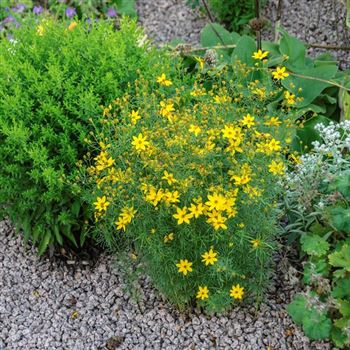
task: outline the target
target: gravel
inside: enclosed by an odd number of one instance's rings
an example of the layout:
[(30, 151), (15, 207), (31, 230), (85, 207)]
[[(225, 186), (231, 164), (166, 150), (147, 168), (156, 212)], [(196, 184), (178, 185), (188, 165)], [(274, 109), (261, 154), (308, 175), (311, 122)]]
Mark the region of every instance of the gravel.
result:
[[(310, 44), (321, 44), (341, 46), (350, 46), (350, 29), (346, 25), (346, 13), (345, 0), (283, 0), (281, 22), (282, 27), (286, 29), (291, 34)], [(322, 53), (329, 52), (340, 61), (341, 67), (350, 67), (350, 51), (340, 50), (329, 50), (310, 48), (309, 53), (313, 56)], [(277, 17), (277, 10), (278, 0), (269, 0), (264, 12), (265, 16), (274, 24)], [(265, 37), (272, 39), (273, 35), (267, 31)]]
[(175, 38), (182, 39), (189, 43), (198, 43), (200, 31), (208, 21), (197, 9), (193, 9), (186, 5), (186, 0), (159, 0), (155, 1), (149, 0), (137, 0), (137, 9), (139, 17), (139, 21), (145, 28), (147, 34), (158, 43), (163, 42), (168, 42)]
[(209, 349), (263, 350), (330, 350), (330, 344), (318, 342), (311, 343), (292, 322), (284, 309), (297, 287), (290, 273), (280, 274), (272, 281), (266, 302), (258, 309), (253, 306), (240, 306), (225, 315), (219, 316), (208, 316), (195, 309), (186, 313), (181, 313), (174, 309), (153, 289), (149, 280), (142, 276), (139, 280), (139, 299), (132, 298), (126, 291), (127, 285), (123, 266), (114, 264), (111, 257), (100, 255), (94, 265), (69, 264), (58, 258), (38, 258), (33, 249), (24, 247), (21, 236), (15, 237), (9, 222), (3, 220), (0, 224), (0, 349), (12, 350), (51, 349), (83, 350), (98, 349), (202, 350)]

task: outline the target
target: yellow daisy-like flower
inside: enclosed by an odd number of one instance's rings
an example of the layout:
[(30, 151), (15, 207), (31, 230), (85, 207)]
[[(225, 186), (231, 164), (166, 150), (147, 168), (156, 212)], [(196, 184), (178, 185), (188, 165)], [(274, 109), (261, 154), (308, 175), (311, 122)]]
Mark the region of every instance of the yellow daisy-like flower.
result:
[(191, 204), (191, 208), (190, 206), (189, 210), (192, 216), (195, 216), (193, 217), (197, 218), (204, 213), (205, 208), (203, 204), (202, 203), (198, 203), (198, 205)]
[(131, 144), (133, 145), (136, 150), (136, 151), (140, 152), (146, 150), (146, 148), (149, 144), (150, 143), (146, 140), (146, 136), (143, 136), (141, 132), (137, 137), (135, 136), (133, 136), (133, 140)]
[(286, 72), (286, 67), (277, 67), (275, 71), (272, 72), (273, 77), (277, 80), (282, 80), (288, 77), (290, 73)]
[(258, 51), (253, 53), (252, 58), (256, 59), (257, 60), (262, 60), (267, 57), (269, 52), (267, 51), (262, 51), (260, 48)]
[(166, 78), (166, 76), (163, 72), (158, 78), (157, 76), (157, 81), (160, 85), (167, 86), (167, 87), (172, 85), (172, 82)]
[(288, 91), (285, 91), (284, 94), (285, 100), (288, 105), (294, 105), (296, 103), (295, 98), (296, 96)]
[(256, 249), (261, 245), (261, 240), (259, 239), (255, 239), (251, 241), (252, 245), (253, 248)]
[(181, 273), (186, 276), (188, 273), (193, 271), (192, 266), (193, 263), (188, 261), (187, 259), (180, 259), (179, 263), (176, 264), (176, 265), (178, 268), (178, 272)]
[(187, 211), (187, 207), (183, 207), (185, 208), (177, 208), (177, 213), (173, 215), (174, 218), (178, 220), (178, 225), (185, 223), (189, 224), (190, 222), (191, 217), (192, 219), (192, 214), (189, 214)]
[(102, 196), (104, 197), (97, 197), (97, 199), (95, 203), (94, 201), (95, 209), (96, 210), (100, 212), (105, 211), (106, 211), (110, 203), (107, 200), (106, 196)]
[(164, 177), (160, 178), (168, 182), (169, 185), (171, 185), (178, 181), (175, 179), (173, 174), (168, 172), (169, 171), (164, 171), (163, 176)]
[(254, 123), (255, 118), (249, 114), (245, 115), (241, 121), (241, 124), (247, 127), (248, 128), (250, 128), (255, 125), (255, 121)]
[(230, 291), (230, 296), (234, 298), (235, 299), (239, 299), (240, 301), (243, 297), (244, 293), (244, 287), (241, 287), (238, 283), (236, 286), (232, 286), (231, 290)]
[(200, 285), (197, 293), (196, 298), (199, 299), (203, 300), (208, 298), (209, 296), (209, 290), (206, 286), (202, 287)]
[(198, 126), (192, 124), (191, 126), (190, 124), (189, 132), (195, 134), (193, 135), (198, 136), (201, 132), (201, 128)]
[(204, 262), (206, 266), (210, 265), (214, 265), (217, 260), (218, 260), (216, 256), (217, 256), (217, 252), (214, 252), (212, 248), (207, 252), (206, 252), (201, 256), (203, 257), (202, 262)]
[(285, 171), (285, 166), (283, 162), (282, 161), (278, 161), (272, 160), (272, 161), (269, 165), (269, 172), (273, 174), (274, 175), (284, 175)]

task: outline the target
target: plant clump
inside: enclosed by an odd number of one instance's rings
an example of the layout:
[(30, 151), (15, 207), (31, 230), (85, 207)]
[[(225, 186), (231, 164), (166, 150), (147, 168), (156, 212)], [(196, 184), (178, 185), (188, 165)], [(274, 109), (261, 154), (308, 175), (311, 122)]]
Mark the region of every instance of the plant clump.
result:
[[(178, 306), (186, 306), (194, 300), (210, 310), (221, 311), (242, 300), (261, 299), (269, 282), (271, 259), (275, 246), (277, 207), (276, 201), (281, 189), (279, 182), (285, 171), (285, 155), (295, 133), (292, 108), (286, 105), (272, 115), (267, 111), (267, 104), (283, 91), (279, 82), (273, 80), (271, 74), (266, 75), (264, 81), (246, 81), (251, 71), (246, 66), (236, 63), (233, 76), (225, 69), (210, 69), (205, 81), (201, 72), (205, 64), (199, 60), (199, 72), (193, 76), (184, 74), (180, 64), (159, 73), (157, 79), (150, 81), (142, 77), (135, 81), (135, 95), (127, 94), (114, 100), (94, 122), (96, 131), (89, 141), (97, 149), (86, 157), (89, 175), (85, 181), (92, 185), (85, 195), (94, 209), (97, 233), (111, 248), (117, 247), (123, 239), (132, 242), (132, 256), (143, 264), (145, 270), (152, 278), (156, 287)], [(263, 87), (264, 97), (256, 96), (256, 90)]]

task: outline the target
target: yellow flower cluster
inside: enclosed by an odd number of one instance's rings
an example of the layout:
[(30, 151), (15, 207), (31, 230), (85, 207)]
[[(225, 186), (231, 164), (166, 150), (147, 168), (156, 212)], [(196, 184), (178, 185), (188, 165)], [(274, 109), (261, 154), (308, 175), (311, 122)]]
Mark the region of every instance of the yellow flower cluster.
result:
[[(292, 140), (295, 130), (288, 113), (291, 103), (282, 110), (271, 115), (265, 107), (269, 100), (275, 98), (280, 92), (280, 88), (270, 90), (258, 81), (251, 82), (245, 91), (239, 83), (223, 79), (209, 88), (202, 85), (200, 78), (189, 86), (180, 86), (166, 73), (162, 73), (153, 80), (155, 88), (149, 89), (150, 83), (141, 79), (135, 82), (135, 96), (125, 95), (104, 108), (99, 121), (104, 130), (94, 136), (99, 149), (90, 157), (89, 177), (95, 186), (95, 218), (100, 222), (104, 220), (109, 223), (104, 227), (114, 227), (114, 235), (123, 232), (135, 237), (140, 247), (153, 247), (150, 261), (158, 255), (163, 260), (165, 270), (167, 256), (171, 257), (169, 274), (173, 273), (185, 280), (216, 264), (214, 271), (227, 280), (229, 296), (240, 301), (244, 296), (245, 270), (229, 264), (235, 249), (245, 249), (243, 255), (254, 257), (269, 246), (265, 240), (264, 226), (254, 221), (256, 217), (273, 209), (273, 191), (278, 178), (284, 175), (285, 167), (283, 159), (287, 148), (287, 140)], [(206, 300), (213, 292), (213, 286), (203, 279), (195, 284), (197, 300)], [(275, 79), (284, 79), (288, 73), (282, 69), (277, 69)], [(257, 52), (254, 58), (261, 61), (267, 57), (268, 52)], [(291, 101), (294, 97), (285, 93), (285, 99)]]

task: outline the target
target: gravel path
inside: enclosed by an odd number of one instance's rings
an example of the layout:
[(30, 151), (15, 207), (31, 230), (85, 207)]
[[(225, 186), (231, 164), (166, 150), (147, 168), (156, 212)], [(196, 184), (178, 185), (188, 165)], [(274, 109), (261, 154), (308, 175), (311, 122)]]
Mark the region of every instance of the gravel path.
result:
[(330, 345), (319, 343), (310, 343), (290, 320), (285, 311), (285, 305), (295, 287), (289, 282), (290, 278), (283, 282), (283, 289), (273, 281), (265, 304), (258, 310), (251, 306), (238, 307), (225, 316), (205, 316), (197, 310), (187, 314), (180, 314), (162, 299), (152, 288), (146, 278), (140, 278), (140, 297), (138, 303), (125, 292), (126, 285), (122, 267), (117, 267), (107, 256), (101, 256), (94, 266), (82, 266), (68, 265), (59, 259), (37, 258), (33, 250), (24, 248), (21, 237), (14, 238), (12, 229), (7, 221), (1, 221), (0, 226), (0, 349), (13, 350), (47, 349), (52, 350), (128, 349), (133, 350), (149, 349), (180, 350), (228, 349), (239, 350), (330, 350)]

